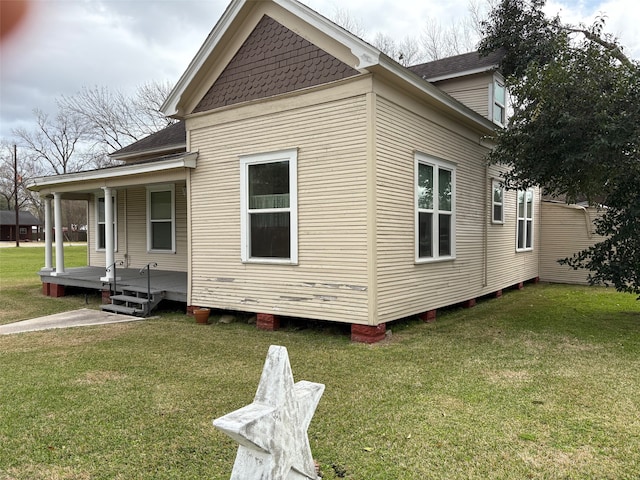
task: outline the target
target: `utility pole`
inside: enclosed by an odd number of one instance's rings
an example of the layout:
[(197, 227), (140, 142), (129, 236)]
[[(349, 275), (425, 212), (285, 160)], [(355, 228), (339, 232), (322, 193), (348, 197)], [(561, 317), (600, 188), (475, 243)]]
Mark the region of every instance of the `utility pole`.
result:
[(14, 143), (14, 184), (15, 206), (15, 233), (16, 247), (20, 247), (19, 236), (20, 229), (19, 214), (18, 188), (18, 168), (17, 151), (17, 147)]

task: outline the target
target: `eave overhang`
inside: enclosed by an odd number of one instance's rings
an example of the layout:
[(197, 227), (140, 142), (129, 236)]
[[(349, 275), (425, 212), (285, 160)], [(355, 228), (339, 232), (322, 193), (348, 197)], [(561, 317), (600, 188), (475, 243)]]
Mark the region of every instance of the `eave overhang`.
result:
[(426, 81), (431, 82), (437, 82), (457, 78), (490, 72), (498, 70), (498, 64), (488, 66), (472, 69), (460, 72), (451, 73), (443, 75), (433, 77), (425, 78)]
[(166, 155), (182, 150), (186, 150), (186, 142), (176, 143), (177, 144), (168, 145), (156, 148), (141, 150), (133, 152), (121, 154), (115, 153), (109, 154), (109, 157), (117, 161), (125, 161), (133, 159), (137, 157), (146, 156), (155, 156)]
[[(384, 54), (381, 54), (378, 69), (398, 78), (411, 88), (418, 91), (422, 94), (427, 96), (450, 111), (454, 116), (466, 123), (472, 125), (481, 131), (486, 135), (490, 135), (494, 133), (498, 127), (492, 122), (452, 97), (428, 81), (399, 64)], [(371, 68), (370, 71), (375, 71), (375, 68)]]
[[(42, 193), (57, 192), (89, 192), (104, 186), (115, 187), (128, 185), (153, 183), (157, 180), (169, 178), (182, 179), (186, 178), (187, 169), (196, 169), (198, 152), (190, 152), (144, 162), (101, 169), (51, 176), (33, 178), (27, 187), (30, 190)], [(149, 175), (154, 175), (150, 180)]]

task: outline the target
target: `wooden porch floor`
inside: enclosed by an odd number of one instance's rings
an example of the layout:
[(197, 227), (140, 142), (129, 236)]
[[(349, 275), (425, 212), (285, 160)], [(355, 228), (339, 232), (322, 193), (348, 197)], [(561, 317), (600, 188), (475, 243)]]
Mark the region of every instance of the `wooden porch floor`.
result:
[[(105, 267), (88, 267), (67, 268), (64, 275), (52, 276), (52, 272), (42, 271), (38, 273), (43, 283), (50, 283), (54, 284), (100, 290), (107, 288), (107, 284), (99, 279), (105, 276)], [(151, 290), (165, 290), (165, 299), (187, 303), (187, 272), (160, 270), (151, 268)], [(116, 272), (117, 278), (116, 287), (119, 292), (123, 286), (131, 286), (143, 288), (147, 288), (147, 274), (146, 269), (141, 276), (139, 269), (123, 268), (118, 268)]]

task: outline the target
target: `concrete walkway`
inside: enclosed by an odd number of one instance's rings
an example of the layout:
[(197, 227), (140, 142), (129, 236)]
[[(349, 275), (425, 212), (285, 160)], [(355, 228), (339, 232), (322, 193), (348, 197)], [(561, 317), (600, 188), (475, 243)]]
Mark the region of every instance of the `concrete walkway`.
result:
[(90, 309), (82, 309), (71, 311), (3, 325), (0, 325), (0, 335), (4, 335), (34, 331), (62, 328), (108, 324), (144, 320), (143, 318)]

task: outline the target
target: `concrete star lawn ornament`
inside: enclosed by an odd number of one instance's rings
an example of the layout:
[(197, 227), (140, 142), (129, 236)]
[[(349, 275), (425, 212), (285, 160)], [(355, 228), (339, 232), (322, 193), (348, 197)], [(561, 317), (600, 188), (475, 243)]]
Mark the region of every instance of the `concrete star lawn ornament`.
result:
[(321, 384), (304, 381), (294, 382), (286, 347), (272, 345), (269, 350), (260, 381), (253, 403), (213, 421), (213, 425), (240, 443), (230, 480), (318, 480), (307, 434), (307, 430), (325, 387)]

